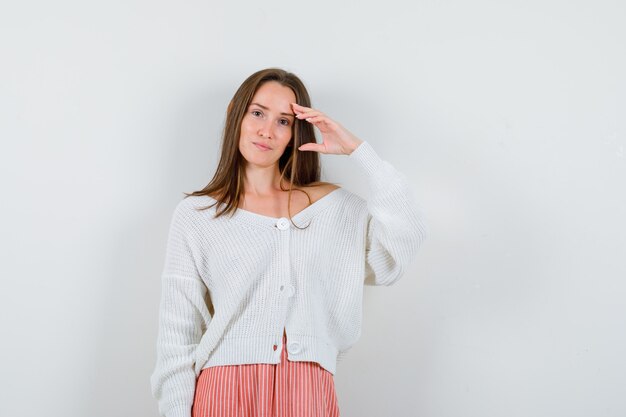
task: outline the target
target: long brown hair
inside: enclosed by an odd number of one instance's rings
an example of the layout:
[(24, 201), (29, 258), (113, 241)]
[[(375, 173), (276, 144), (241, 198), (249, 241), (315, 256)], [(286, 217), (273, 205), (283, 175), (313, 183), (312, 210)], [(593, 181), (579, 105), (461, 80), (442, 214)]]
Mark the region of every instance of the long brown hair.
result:
[[(294, 74), (279, 68), (266, 68), (251, 75), (241, 84), (228, 105), (221, 146), (221, 156), (213, 178), (202, 190), (186, 193), (184, 198), (191, 196), (202, 196), (207, 195), (218, 201), (199, 210), (207, 209), (217, 204), (216, 218), (228, 212), (232, 217), (239, 205), (241, 196), (244, 191), (244, 159), (239, 150), (240, 131), (242, 120), (257, 90), (266, 82), (275, 81), (291, 89), (296, 97), (296, 103), (306, 107), (311, 107), (310, 97), (302, 81)], [(318, 186), (331, 183), (320, 181), (321, 167), (319, 155), (317, 151), (304, 151), (298, 152), (297, 148), (303, 144), (315, 141), (313, 125), (308, 122), (296, 118), (292, 127), (292, 137), (283, 154), (279, 159), (280, 182), (281, 190), (283, 178), (288, 174), (290, 178), (288, 192), (288, 208), (289, 218), (292, 223), (290, 207), (292, 189), (304, 192), (311, 202), (311, 198), (306, 191), (291, 187), (310, 186)], [(222, 204), (226, 206), (222, 210), (218, 210)]]

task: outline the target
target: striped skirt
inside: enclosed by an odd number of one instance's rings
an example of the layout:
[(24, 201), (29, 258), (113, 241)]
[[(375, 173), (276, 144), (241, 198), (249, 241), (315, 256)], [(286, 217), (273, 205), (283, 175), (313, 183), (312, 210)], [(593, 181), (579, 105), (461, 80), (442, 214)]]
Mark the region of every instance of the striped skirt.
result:
[[(293, 362), (288, 360), (287, 348), (282, 349), (280, 364), (248, 364), (211, 367), (202, 370), (197, 380), (192, 413), (192, 417), (340, 417), (333, 375), (315, 362)], [(283, 334), (284, 348), (287, 344), (286, 333)]]

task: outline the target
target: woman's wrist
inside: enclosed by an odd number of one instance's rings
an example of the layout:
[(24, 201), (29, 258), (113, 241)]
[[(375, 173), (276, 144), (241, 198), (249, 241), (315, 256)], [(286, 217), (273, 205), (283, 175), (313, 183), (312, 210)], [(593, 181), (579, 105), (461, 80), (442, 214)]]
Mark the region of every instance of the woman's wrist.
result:
[(346, 154), (349, 155), (362, 143), (363, 143), (363, 140), (358, 140), (360, 141), (356, 141), (348, 145), (348, 148)]

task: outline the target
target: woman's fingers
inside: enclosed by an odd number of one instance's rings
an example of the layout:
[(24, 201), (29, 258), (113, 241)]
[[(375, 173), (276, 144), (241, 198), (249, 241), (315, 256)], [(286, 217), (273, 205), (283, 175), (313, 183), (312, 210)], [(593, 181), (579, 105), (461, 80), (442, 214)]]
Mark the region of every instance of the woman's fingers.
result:
[(296, 116), (299, 119), (308, 121), (312, 119), (319, 120), (323, 120), (330, 121), (330, 119), (324, 114), (318, 111), (316, 111), (312, 112), (302, 113)]
[(313, 111), (308, 111), (297, 114), (296, 115), (297, 118), (301, 119), (305, 119), (310, 117), (323, 115), (324, 114), (318, 111), (312, 110)]
[(310, 108), (303, 106), (301, 106), (296, 103), (292, 103), (294, 110), (296, 113), (296, 118), (310, 122), (317, 126), (320, 122), (324, 122), (328, 126), (334, 127), (334, 123), (330, 118), (320, 111)]
[(308, 117), (311, 115), (317, 114), (321, 114), (321, 112), (312, 108), (301, 106), (295, 103), (291, 103), (294, 107), (294, 111), (296, 112), (296, 116), (302, 115), (306, 115)]
[(304, 109), (308, 109), (310, 110), (311, 108), (300, 105), (296, 103), (291, 103), (294, 108)]
[(322, 144), (318, 144), (313, 142), (309, 142), (304, 144), (299, 147), (298, 146), (298, 150), (303, 151), (314, 151), (322, 153), (324, 153), (325, 149), (325, 148)]
[(329, 128), (333, 130), (337, 129), (337, 125), (329, 118), (324, 115), (319, 115), (321, 116), (316, 116), (306, 119), (308, 121), (318, 127), (319, 127), (320, 123), (322, 123)]
[(325, 119), (321, 116), (315, 116), (311, 117), (304, 119), (309, 122), (314, 123), (325, 122)]

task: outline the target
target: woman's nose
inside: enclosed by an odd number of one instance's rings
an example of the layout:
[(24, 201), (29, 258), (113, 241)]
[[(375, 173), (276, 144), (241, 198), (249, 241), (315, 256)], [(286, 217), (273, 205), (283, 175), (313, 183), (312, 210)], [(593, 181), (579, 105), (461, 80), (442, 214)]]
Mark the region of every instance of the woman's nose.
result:
[(259, 129), (258, 134), (261, 136), (265, 137), (270, 138), (272, 133), (271, 126), (272, 128), (271, 122), (265, 122)]

